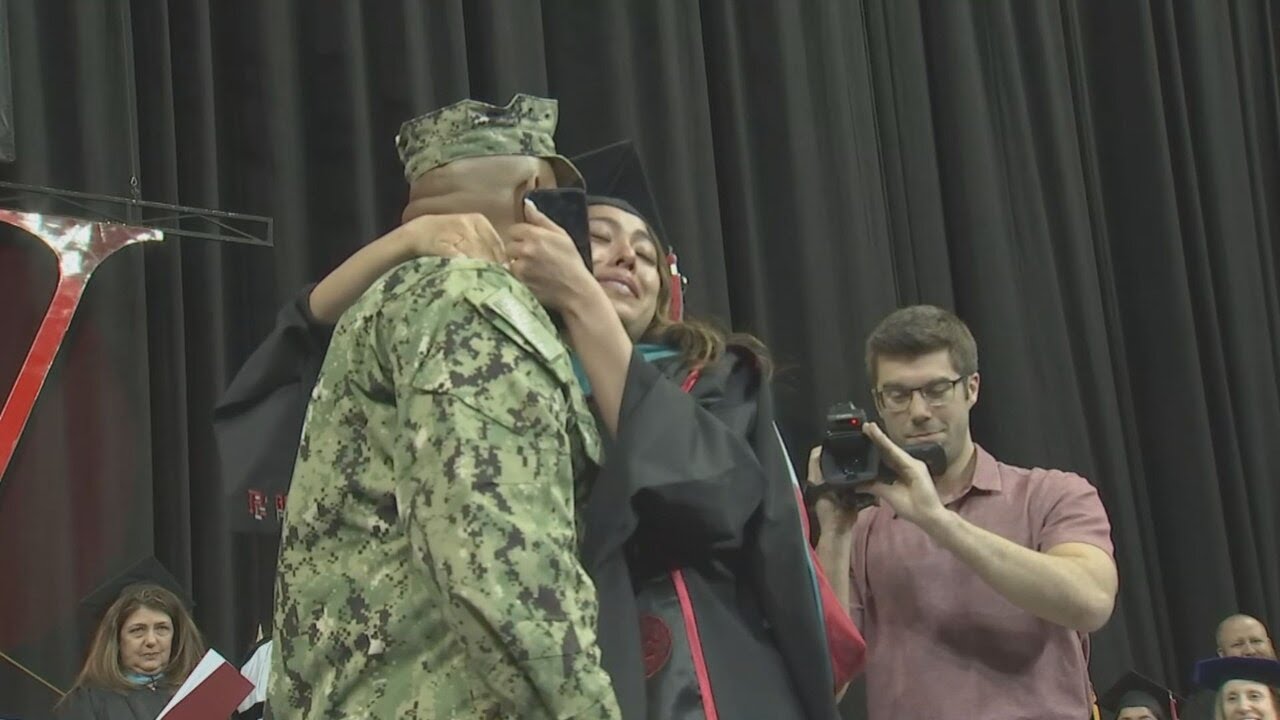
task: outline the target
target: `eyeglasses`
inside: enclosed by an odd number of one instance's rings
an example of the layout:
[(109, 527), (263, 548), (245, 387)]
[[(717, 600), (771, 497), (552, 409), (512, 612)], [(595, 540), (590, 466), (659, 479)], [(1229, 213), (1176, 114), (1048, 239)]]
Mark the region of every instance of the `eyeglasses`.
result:
[(921, 386), (906, 388), (894, 386), (888, 386), (873, 391), (877, 401), (883, 410), (894, 412), (901, 412), (908, 409), (915, 393), (919, 392), (923, 400), (931, 407), (939, 407), (952, 399), (956, 385), (965, 380), (970, 376), (961, 376), (954, 379), (940, 379)]

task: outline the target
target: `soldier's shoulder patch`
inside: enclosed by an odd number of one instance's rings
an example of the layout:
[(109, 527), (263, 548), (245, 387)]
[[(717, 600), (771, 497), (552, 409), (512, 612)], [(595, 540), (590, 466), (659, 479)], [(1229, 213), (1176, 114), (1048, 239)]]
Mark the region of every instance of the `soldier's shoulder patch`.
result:
[(516, 333), (512, 340), (520, 342), (549, 364), (561, 363), (566, 352), (547, 313), (524, 286), (519, 286), (511, 275), (506, 276), (510, 279), (488, 278), (498, 282), (477, 283), (469, 289), (466, 296), (506, 334)]

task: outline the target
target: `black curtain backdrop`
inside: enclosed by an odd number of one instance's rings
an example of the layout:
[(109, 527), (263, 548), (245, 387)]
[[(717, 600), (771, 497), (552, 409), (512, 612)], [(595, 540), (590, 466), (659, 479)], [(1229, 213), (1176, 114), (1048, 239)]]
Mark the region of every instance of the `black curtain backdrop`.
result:
[[(516, 91), (561, 99), (560, 147), (570, 153), (629, 136), (638, 142), (690, 286), (691, 310), (761, 335), (777, 353), (783, 430), (797, 458), (817, 439), (823, 410), (839, 398), (870, 399), (861, 360), (864, 335), (896, 305), (927, 301), (956, 309), (978, 336), (984, 384), (973, 425), (979, 442), (1008, 462), (1079, 470), (1098, 486), (1112, 519), (1121, 577), (1120, 606), (1094, 639), (1093, 676), (1103, 686), (1129, 666), (1184, 689), (1193, 659), (1213, 653), (1215, 622), (1238, 610), (1280, 623), (1276, 471), (1280, 464), (1280, 305), (1276, 238), (1280, 225), (1280, 96), (1277, 75), (1280, 11), (1273, 2), (985, 2), (642, 0), (304, 2), (300, 0), (13, 0), (6, 5), (17, 161), (0, 167), (4, 179), (127, 196), (136, 175), (143, 198), (273, 216), (275, 251), (177, 238), (112, 257), (94, 278), (0, 493), (0, 649), (65, 688), (81, 656), (74, 605), (97, 581), (153, 553), (194, 589), (197, 619), (214, 646), (233, 658), (251, 641), (265, 549), (227, 532), (208, 418), (221, 388), (270, 326), (277, 305), (395, 223), (406, 193), (391, 140), (402, 119), (467, 96), (503, 103)], [(11, 383), (53, 287), (54, 263), (34, 240), (5, 229), (0, 237), (0, 382)], [(55, 696), (5, 663), (0, 665), (0, 715), (41, 716)], [(858, 695), (846, 702), (849, 718), (862, 716)]]

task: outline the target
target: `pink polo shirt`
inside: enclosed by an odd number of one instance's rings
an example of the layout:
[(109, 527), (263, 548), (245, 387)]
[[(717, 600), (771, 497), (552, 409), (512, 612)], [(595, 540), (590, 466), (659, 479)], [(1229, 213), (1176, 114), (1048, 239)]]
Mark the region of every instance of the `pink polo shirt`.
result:
[[(1087, 660), (1089, 636), (1039, 619), (1003, 598), (963, 562), (886, 506), (860, 512), (855, 528), (851, 573), (851, 615), (866, 639), (868, 652), (866, 675), (869, 720), (914, 720), (927, 718), (1001, 720), (1082, 720), (1089, 717)], [(1039, 552), (1067, 542), (1086, 542), (1113, 554), (1109, 522), (1096, 490), (1082, 476), (1055, 470), (1025, 469), (1002, 464), (979, 446), (971, 488), (946, 506), (969, 522)]]

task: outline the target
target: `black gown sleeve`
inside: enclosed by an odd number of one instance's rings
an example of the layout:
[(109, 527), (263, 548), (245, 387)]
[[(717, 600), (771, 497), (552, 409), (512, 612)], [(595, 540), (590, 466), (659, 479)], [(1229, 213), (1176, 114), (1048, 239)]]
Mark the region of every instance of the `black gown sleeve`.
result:
[[(635, 543), (646, 549), (644, 555), (680, 563), (708, 554), (741, 548), (749, 521), (760, 505), (766, 479), (750, 441), (756, 426), (756, 399), (762, 380), (752, 358), (732, 351), (703, 371), (689, 393), (680, 387), (686, 371), (666, 366), (669, 376), (635, 352), (628, 371), (614, 446), (610, 451), (600, 481), (629, 491)], [(631, 530), (620, 523), (619, 533)]]
[[(219, 454), (221, 479), (229, 506), (233, 529), (242, 532), (278, 533), (279, 523), (275, 505), (276, 498), (287, 493), (309, 398), (319, 374), (332, 333), (332, 326), (320, 322), (310, 313), (308, 299), (313, 286), (308, 286), (278, 312), (275, 328), (243, 365), (223, 394), (214, 412), (214, 430)], [(251, 491), (259, 491), (265, 499), (265, 515), (257, 518), (251, 513), (248, 499)]]
[(142, 688), (127, 692), (120, 692), (102, 688), (80, 687), (73, 690), (54, 710), (55, 720), (154, 720), (172, 697), (174, 689), (153, 690)]
[(75, 688), (54, 708), (53, 717), (57, 720), (98, 720), (98, 715), (95, 710), (91, 694), (83, 688)]

